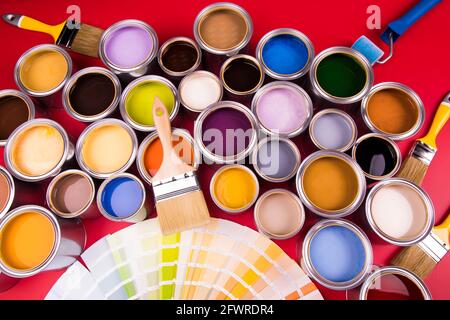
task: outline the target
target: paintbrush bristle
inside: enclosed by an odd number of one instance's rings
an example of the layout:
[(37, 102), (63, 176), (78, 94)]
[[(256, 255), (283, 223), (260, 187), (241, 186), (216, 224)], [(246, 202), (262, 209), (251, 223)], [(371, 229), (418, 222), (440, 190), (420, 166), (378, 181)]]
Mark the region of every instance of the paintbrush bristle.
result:
[(104, 30), (90, 25), (85, 24), (81, 24), (81, 26), (71, 44), (70, 49), (78, 53), (93, 57), (98, 57), (99, 43)]
[(420, 278), (425, 279), (429, 273), (433, 270), (437, 263), (436, 261), (417, 245), (405, 248), (391, 261), (392, 264), (398, 266), (403, 267), (414, 273), (420, 277)]
[(420, 186), (427, 172), (428, 168), (428, 164), (421, 160), (416, 158), (413, 154), (407, 157), (397, 175), (399, 177), (403, 178), (412, 182)]
[(210, 223), (210, 217), (208, 208), (203, 194), (201, 190), (197, 190), (156, 202), (156, 207), (158, 215), (158, 218), (162, 233), (166, 235), (182, 231), (188, 229), (204, 225)]

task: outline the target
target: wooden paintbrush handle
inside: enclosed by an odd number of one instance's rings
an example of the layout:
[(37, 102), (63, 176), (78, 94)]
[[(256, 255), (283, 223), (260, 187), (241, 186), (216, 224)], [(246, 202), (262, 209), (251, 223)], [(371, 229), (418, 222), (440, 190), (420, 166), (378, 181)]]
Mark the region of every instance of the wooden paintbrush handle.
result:
[(426, 136), (420, 139), (419, 140), (428, 145), (434, 149), (437, 149), (436, 138), (439, 133), (450, 117), (450, 92), (439, 106), (432, 123), (431, 127)]

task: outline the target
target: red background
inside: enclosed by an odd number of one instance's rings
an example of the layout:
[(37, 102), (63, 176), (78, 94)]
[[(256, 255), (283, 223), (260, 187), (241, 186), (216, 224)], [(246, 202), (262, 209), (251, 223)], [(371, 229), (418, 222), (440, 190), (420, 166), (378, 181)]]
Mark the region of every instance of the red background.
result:
[[(235, 0), (237, 4), (242, 5), (251, 15), (255, 29), (250, 46), (252, 54), (260, 37), (272, 29), (283, 27), (292, 27), (304, 32), (312, 41), (317, 52), (332, 46), (341, 45), (350, 46), (360, 35), (364, 34), (383, 47), (379, 38), (380, 30), (368, 30), (366, 26), (367, 8), (371, 4), (380, 5), (381, 11), (382, 27), (405, 12), (417, 0), (313, 0), (309, 1), (293, 0), (281, 0), (273, 1), (257, 0), (247, 1)], [(426, 107), (426, 122), (419, 134), (424, 134), (441, 99), (450, 89), (450, 2), (444, 1), (397, 42), (394, 56), (387, 64), (375, 66), (375, 82), (397, 81), (408, 85), (420, 95)], [(161, 43), (170, 37), (183, 35), (192, 37), (192, 25), (197, 13), (213, 1), (158, 1), (154, 0), (102, 1), (83, 0), (59, 1), (23, 1), (1, 0), (0, 5), (0, 14), (9, 13), (25, 14), (52, 24), (61, 23), (67, 16), (66, 11), (67, 5), (76, 4), (81, 7), (81, 18), (83, 22), (105, 28), (119, 20), (130, 18), (140, 19), (150, 24), (157, 32)], [(450, 211), (450, 171), (447, 166), (450, 159), (450, 124), (442, 131), (438, 140), (439, 151), (435, 157), (423, 185), (435, 204), (437, 223)], [(13, 67), (20, 55), (32, 46), (52, 41), (47, 35), (16, 29), (0, 22), (1, 43), (0, 61), (0, 89), (16, 88), (13, 78)], [(0, 295), (0, 299), (42, 299), (63, 271), (43, 273), (35, 277), (23, 280), (12, 289)], [(426, 280), (435, 299), (450, 299), (450, 255), (446, 256)], [(107, 234), (127, 226), (101, 218), (86, 222), (89, 245)], [(386, 265), (399, 249), (394, 246), (383, 243), (373, 235), (368, 233), (374, 244), (374, 260), (377, 265)], [(277, 242), (292, 258), (297, 259), (296, 245), (316, 218), (309, 212), (307, 224), (299, 235), (289, 240)], [(61, 122), (72, 136), (77, 136), (85, 126), (71, 121), (60, 108), (53, 111), (51, 116)], [(210, 208), (213, 216), (229, 219), (254, 228), (253, 216), (251, 210), (235, 217), (225, 214), (211, 204)], [(71, 54), (78, 68), (102, 64), (98, 60)], [(326, 299), (345, 299), (345, 293), (320, 288)], [(201, 179), (206, 187), (214, 168), (202, 168)], [(404, 155), (412, 143), (412, 139), (399, 144)], [(183, 121), (184, 125), (192, 129), (191, 121)], [(276, 186), (264, 183), (262, 190)], [(303, 137), (295, 141), (301, 146)], [(352, 219), (359, 219), (356, 213)]]

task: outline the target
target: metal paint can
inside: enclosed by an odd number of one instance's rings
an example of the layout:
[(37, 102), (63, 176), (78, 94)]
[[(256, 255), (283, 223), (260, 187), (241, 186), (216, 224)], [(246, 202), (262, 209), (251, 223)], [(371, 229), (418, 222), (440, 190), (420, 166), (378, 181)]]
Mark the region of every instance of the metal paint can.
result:
[(205, 162), (224, 164), (230, 164), (242, 161), (250, 154), (257, 143), (257, 123), (253, 114), (248, 108), (241, 104), (233, 101), (221, 101), (204, 110), (198, 117), (195, 123), (194, 132), (194, 138), (204, 157)]
[[(424, 282), (413, 273), (403, 268), (395, 266), (385, 266), (380, 268), (376, 268), (366, 279), (359, 289), (359, 300), (432, 300), (431, 294)], [(383, 294), (384, 288), (387, 292)]]
[(374, 77), (372, 66), (365, 56), (359, 52), (351, 48), (345, 47), (333, 47), (320, 52), (313, 60), (310, 69), (309, 78), (312, 91), (318, 98), (335, 104), (342, 105), (355, 103), (363, 99), (368, 93), (373, 85)]
[(160, 47), (157, 58), (159, 66), (166, 75), (174, 81), (178, 81), (183, 77), (196, 70), (200, 67), (202, 59), (202, 54), (201, 49), (195, 41), (187, 37), (175, 37), (168, 40)]
[[(16, 220), (22, 218), (24, 214), (31, 214), (46, 219), (46, 231), (52, 232), (53, 243), (49, 249), (48, 255), (41, 260), (43, 261), (32, 267), (19, 269), (13, 266), (4, 261), (5, 255), (3, 251), (0, 261), (0, 269), (2, 273), (14, 278), (24, 278), (32, 276), (44, 271), (59, 270), (67, 267), (75, 262), (85, 248), (87, 236), (83, 223), (80, 219), (58, 219), (48, 210), (42, 207), (34, 205), (27, 205), (15, 209), (8, 213), (0, 222), (0, 232), (4, 231), (10, 223), (20, 223)], [(30, 231), (33, 226), (27, 225)], [(8, 244), (2, 244), (2, 249)], [(16, 232), (15, 237), (21, 236)], [(27, 222), (22, 221), (22, 226)], [(45, 232), (41, 228), (40, 233)], [(28, 221), (28, 223), (33, 223), (33, 221)], [(7, 240), (2, 237), (2, 241)]]
[(376, 85), (371, 89), (367, 96), (362, 100), (361, 107), (362, 118), (369, 129), (373, 132), (383, 134), (394, 140), (405, 140), (415, 135), (423, 125), (425, 116), (425, 110), (423, 102), (417, 94), (410, 88), (400, 83), (392, 82), (384, 82)]
[[(122, 91), (120, 82), (117, 76), (109, 70), (99, 67), (88, 67), (77, 72), (70, 78), (63, 89), (62, 98), (63, 105), (67, 113), (76, 120), (83, 122), (93, 122), (104, 118), (112, 114), (116, 109), (119, 103)], [(85, 105), (83, 109), (83, 105), (89, 101), (78, 101), (78, 103), (74, 103), (72, 95), (75, 94), (85, 95), (89, 89), (90, 94), (96, 94), (97, 101), (95, 102), (98, 112), (86, 114), (85, 109), (92, 108), (92, 101), (89, 106)], [(90, 88), (75, 93), (78, 88), (82, 86), (83, 82), (85, 87), (90, 86)], [(97, 76), (97, 81), (94, 80)]]
[[(6, 166), (13, 176), (20, 180), (28, 182), (38, 182), (54, 176), (58, 174), (66, 163), (72, 159), (74, 154), (74, 148), (64, 128), (56, 122), (52, 120), (42, 118), (28, 121), (17, 128), (11, 135), (5, 147), (5, 162)], [(45, 153), (49, 150), (41, 150), (44, 145), (52, 146), (56, 153), (52, 153), (53, 159), (47, 158), (46, 168), (42, 168), (43, 162), (34, 158), (34, 152), (41, 152)], [(20, 152), (21, 157), (27, 156), (32, 159), (16, 159), (15, 151), (18, 148), (22, 149), (24, 147), (29, 148), (34, 146), (35, 149), (28, 152)], [(39, 142), (42, 145), (35, 145)], [(47, 140), (43, 141), (44, 136)]]
[[(130, 19), (120, 21), (112, 25), (103, 32), (99, 45), (99, 56), (105, 65), (116, 74), (118, 75), (121, 80), (127, 83), (137, 78), (150, 73), (154, 65), (158, 50), (158, 38), (154, 29), (144, 22), (139, 20)], [(129, 52), (133, 48), (133, 55)], [(134, 48), (129, 47), (134, 45)]]
[(96, 205), (94, 201), (96, 188), (93, 179), (86, 173), (79, 170), (72, 169), (59, 173), (50, 183), (47, 189), (46, 196), (46, 201), (48, 206), (52, 212), (61, 218), (73, 218), (92, 219), (100, 216)]
[[(159, 157), (162, 162), (162, 146), (158, 150), (157, 154), (153, 154), (152, 146), (159, 138), (158, 134), (155, 130), (147, 136), (142, 142), (139, 147), (136, 160), (137, 169), (142, 179), (150, 185), (152, 184), (153, 175), (155, 175), (159, 167), (156, 162)], [(201, 161), (201, 153), (194, 140), (187, 130), (177, 128), (173, 128), (172, 133), (172, 139), (175, 146), (179, 152), (181, 158), (185, 161), (189, 159), (192, 160), (185, 162), (191, 165), (197, 170)], [(187, 147), (184, 143), (189, 143), (189, 150)], [(153, 146), (156, 150), (156, 144)]]
[(298, 147), (290, 139), (271, 136), (261, 139), (252, 154), (252, 164), (257, 174), (262, 178), (268, 181), (276, 183), (283, 182), (290, 180), (297, 172), (301, 162), (301, 156)]
[(138, 146), (138, 141), (135, 133), (132, 128), (122, 121), (117, 119), (108, 118), (97, 121), (91, 124), (83, 131), (78, 139), (76, 147), (76, 159), (81, 169), (93, 177), (99, 179), (105, 179), (114, 174), (125, 172), (133, 164), (136, 157)]
[(296, 176), (296, 184), (297, 192), (304, 205), (315, 214), (327, 218), (340, 218), (349, 215), (357, 210), (364, 200), (366, 189), (366, 180), (364, 174), (359, 166), (354, 159), (343, 153), (332, 151), (325, 151), (323, 150), (313, 153), (304, 160), (300, 166)]
[(257, 91), (253, 98), (251, 105), (252, 112), (256, 116), (259, 126), (266, 134), (271, 135), (282, 136), (292, 138), (305, 131), (308, 126), (313, 115), (313, 104), (311, 99), (307, 93), (299, 86), (293, 83), (286, 81), (275, 81), (265, 85)]
[[(265, 34), (260, 40), (256, 49), (256, 57), (261, 63), (267, 75), (272, 78), (278, 80), (292, 81), (303, 76), (308, 72), (315, 55), (314, 47), (310, 39), (304, 34), (297, 30), (289, 28), (279, 28), (271, 31)], [(280, 52), (276, 53), (278, 46), (278, 51), (282, 50), (285, 54), (284, 58), (289, 58), (289, 65), (279, 56)], [(266, 60), (272, 56), (278, 56), (278, 59), (271, 61)]]
[[(372, 247), (370, 242), (363, 230), (353, 223), (343, 219), (327, 219), (318, 222), (309, 230), (304, 239), (301, 251), (301, 266), (309, 276), (322, 285), (333, 290), (345, 290), (357, 287), (365, 280), (372, 267), (373, 258)], [(322, 255), (326, 250), (330, 254)]]
[(378, 182), (368, 193), (365, 205), (365, 209), (367, 221), (372, 230), (382, 239), (386, 242), (400, 246), (410, 246), (420, 242), (429, 235), (434, 224), (434, 206), (429, 196), (422, 188), (407, 180), (398, 178), (392, 178)]
[(136, 176), (128, 173), (120, 173), (113, 175), (104, 181), (99, 188), (97, 195), (97, 205), (102, 215), (106, 218), (112, 221), (134, 223), (144, 221), (149, 215), (151, 211), (151, 207), (148, 202), (144, 185)]
[(0, 146), (5, 146), (10, 134), (19, 126), (25, 122), (34, 119), (36, 116), (36, 109), (32, 100), (25, 94), (23, 92), (11, 89), (4, 90), (0, 90)]
[[(157, 130), (153, 122), (152, 107), (154, 96), (158, 96), (169, 110), (169, 117), (171, 122), (175, 118), (179, 110), (179, 102), (177, 89), (170, 81), (163, 77), (152, 75), (148, 75), (135, 80), (128, 85), (123, 92), (120, 102), (120, 112), (125, 122), (134, 129), (139, 131), (148, 132)], [(141, 116), (144, 112), (147, 116)]]

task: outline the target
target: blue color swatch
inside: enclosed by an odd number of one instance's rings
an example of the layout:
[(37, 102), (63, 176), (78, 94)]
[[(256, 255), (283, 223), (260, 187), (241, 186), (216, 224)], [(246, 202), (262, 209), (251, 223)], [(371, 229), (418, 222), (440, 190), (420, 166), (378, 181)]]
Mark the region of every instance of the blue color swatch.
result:
[(330, 226), (319, 230), (313, 238), (310, 244), (310, 254), (312, 265), (321, 276), (330, 281), (337, 282), (344, 282), (349, 281), (357, 277), (364, 267), (366, 258), (366, 254), (364, 246), (360, 238), (351, 230), (342, 226)]
[(101, 197), (102, 206), (107, 213), (113, 217), (120, 218), (126, 218), (131, 216), (138, 211), (142, 203), (144, 195), (140, 184), (133, 179), (126, 177), (120, 177), (110, 181), (103, 190)]
[(303, 69), (307, 63), (309, 57), (308, 48), (302, 40), (294, 36), (286, 34), (282, 34), (271, 38), (266, 42), (262, 50), (262, 58), (264, 63), (269, 69), (278, 74), (285, 75), (295, 74)]

